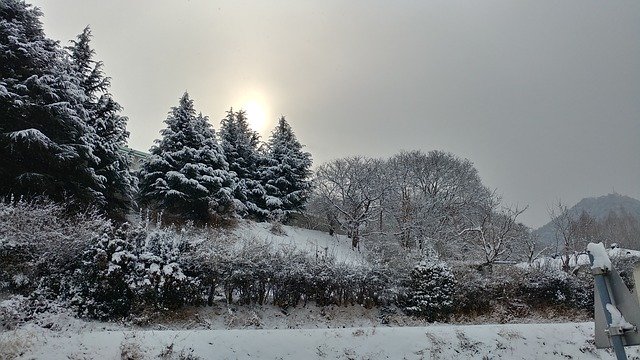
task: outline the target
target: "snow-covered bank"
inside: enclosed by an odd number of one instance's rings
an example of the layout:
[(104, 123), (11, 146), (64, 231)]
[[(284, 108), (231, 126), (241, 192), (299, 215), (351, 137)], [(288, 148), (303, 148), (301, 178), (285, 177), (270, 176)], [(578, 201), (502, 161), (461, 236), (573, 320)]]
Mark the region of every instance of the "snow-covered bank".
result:
[(283, 225), (281, 227), (282, 233), (278, 234), (271, 231), (272, 224), (264, 222), (260, 223), (249, 221), (242, 221), (240, 225), (233, 230), (233, 234), (242, 239), (253, 239), (272, 244), (276, 249), (283, 246), (292, 247), (305, 252), (314, 257), (332, 257), (337, 261), (352, 264), (357, 264), (366, 263), (362, 252), (353, 250), (351, 246), (351, 240), (344, 235), (335, 234), (332, 236), (325, 232), (318, 231)]
[[(207, 359), (386, 359), (613, 359), (614, 355), (605, 350), (596, 350), (593, 344), (593, 323), (564, 323), (560, 324), (527, 324), (411, 327), (374, 327), (334, 329), (248, 330), (110, 331), (60, 332), (31, 328), (1, 334), (5, 348), (10, 338), (26, 347), (25, 352), (19, 357), (26, 359), (120, 359), (123, 353), (145, 359), (158, 358), (162, 353), (167, 358), (189, 355)], [(629, 358), (638, 358), (640, 352), (636, 346), (627, 350)]]

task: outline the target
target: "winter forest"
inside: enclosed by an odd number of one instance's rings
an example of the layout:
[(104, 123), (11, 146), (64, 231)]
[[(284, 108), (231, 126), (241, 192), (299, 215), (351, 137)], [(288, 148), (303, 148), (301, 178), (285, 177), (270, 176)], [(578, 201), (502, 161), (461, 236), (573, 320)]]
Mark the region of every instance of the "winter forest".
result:
[[(135, 167), (128, 146), (127, 116), (110, 91), (112, 81), (92, 46), (91, 28), (80, 29), (76, 39), (51, 40), (43, 31), (41, 11), (21, 0), (0, 0), (0, 328), (7, 334), (32, 326), (60, 331), (61, 314), (81, 323), (119, 324), (123, 327), (197, 329), (269, 328), (279, 317), (294, 317), (306, 327), (401, 326), (424, 326), (430, 323), (466, 324), (593, 321), (593, 282), (585, 251), (588, 242), (603, 242), (624, 279), (632, 287), (631, 271), (640, 258), (640, 221), (625, 210), (601, 218), (584, 211), (576, 215), (560, 202), (550, 212), (550, 241), (518, 220), (528, 207), (504, 203), (499, 190), (486, 187), (472, 162), (447, 151), (399, 151), (386, 159), (352, 155), (316, 165), (285, 116), (279, 118), (268, 139), (263, 139), (250, 127), (246, 110), (230, 108), (223, 119), (212, 119), (198, 111), (198, 105), (186, 91), (169, 110), (154, 145)], [(0, 358), (19, 358), (30, 345), (0, 336)], [(124, 340), (117, 348), (122, 358), (138, 358)], [(166, 358), (199, 358), (192, 352), (165, 352)], [(303, 320), (308, 308), (321, 318)]]

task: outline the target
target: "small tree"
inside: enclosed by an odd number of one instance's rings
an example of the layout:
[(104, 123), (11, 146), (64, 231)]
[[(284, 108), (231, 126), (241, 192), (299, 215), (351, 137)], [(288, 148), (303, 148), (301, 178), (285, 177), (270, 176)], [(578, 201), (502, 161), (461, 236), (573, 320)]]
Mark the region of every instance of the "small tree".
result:
[(413, 268), (411, 272), (407, 305), (404, 309), (410, 314), (424, 317), (429, 321), (436, 321), (446, 319), (453, 309), (453, 299), (456, 283), (454, 276), (449, 267), (444, 263), (438, 263), (428, 264), (425, 262), (421, 262)]
[(180, 219), (207, 222), (214, 216), (229, 217), (232, 213), (232, 197), (235, 178), (229, 173), (222, 149), (217, 143), (214, 131), (202, 115), (196, 116), (193, 102), (185, 91), (178, 106), (173, 108), (165, 122), (168, 127), (161, 132), (163, 137), (151, 150), (151, 155), (143, 165), (140, 174), (140, 199), (141, 203), (165, 212)]
[(291, 213), (302, 209), (310, 194), (311, 184), (309, 177), (311, 173), (310, 169), (312, 162), (310, 153), (301, 151), (303, 146), (297, 139), (291, 127), (283, 117), (281, 117), (268, 143), (267, 164), (262, 171), (262, 178), (266, 195), (266, 205), (271, 213), (271, 217), (284, 221), (289, 217)]
[(565, 272), (570, 270), (570, 260), (571, 256), (576, 254), (579, 249), (581, 251), (586, 248), (586, 244), (580, 244), (576, 232), (577, 228), (573, 226), (574, 220), (571, 214), (565, 205), (560, 201), (558, 201), (554, 208), (550, 209), (549, 213), (555, 233), (555, 241), (556, 239), (555, 250), (556, 254), (561, 254), (560, 258), (562, 263), (562, 268)]

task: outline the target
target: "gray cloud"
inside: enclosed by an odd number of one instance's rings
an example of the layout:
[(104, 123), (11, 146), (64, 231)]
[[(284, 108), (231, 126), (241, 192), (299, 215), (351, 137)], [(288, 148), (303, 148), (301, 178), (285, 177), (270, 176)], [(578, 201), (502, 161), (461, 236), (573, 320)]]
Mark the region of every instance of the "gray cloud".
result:
[(585, 196), (602, 195), (613, 190), (640, 199), (640, 47), (637, 43), (640, 32), (640, 3), (636, 1), (603, 2), (594, 0), (554, 1), (384, 1), (325, 2), (295, 1), (259, 2), (190, 0), (186, 1), (157, 1), (39, 0), (33, 2), (44, 10), (47, 35), (66, 42), (90, 23), (94, 34), (94, 46), (113, 81), (112, 91), (130, 118), (131, 146), (147, 150), (160, 129), (167, 112), (186, 88), (191, 93), (199, 110), (210, 116), (215, 126), (230, 106), (238, 107), (244, 94), (262, 93), (272, 122), (281, 114), (287, 115), (301, 141), (307, 145), (317, 163), (347, 155), (389, 156), (403, 149), (444, 149), (474, 161), (487, 185), (498, 189), (508, 203), (531, 204), (522, 220), (535, 227), (547, 221), (546, 207), (558, 198), (572, 204)]

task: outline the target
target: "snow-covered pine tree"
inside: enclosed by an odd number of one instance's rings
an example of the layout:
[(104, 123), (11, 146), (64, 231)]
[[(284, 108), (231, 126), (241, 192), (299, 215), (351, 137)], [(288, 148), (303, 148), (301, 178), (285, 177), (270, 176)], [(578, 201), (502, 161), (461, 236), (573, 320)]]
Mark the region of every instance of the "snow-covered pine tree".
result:
[(429, 321), (436, 321), (446, 319), (453, 309), (453, 298), (455, 290), (456, 282), (455, 278), (449, 267), (444, 262), (432, 263), (421, 262), (414, 267), (411, 272), (408, 297), (405, 309), (409, 314), (425, 317)]
[(229, 170), (235, 173), (238, 179), (238, 183), (234, 193), (235, 199), (240, 203), (237, 207), (242, 215), (250, 215), (259, 220), (265, 220), (269, 214), (265, 202), (265, 192), (261, 182), (261, 171), (265, 158), (261, 151), (259, 136), (256, 132), (250, 129), (244, 110), (235, 112), (231, 108), (221, 123), (219, 134), (224, 153), (229, 164)]
[(165, 122), (168, 127), (161, 131), (162, 139), (156, 141), (157, 145), (151, 148), (151, 155), (143, 165), (139, 175), (140, 203), (160, 211), (176, 219), (193, 220), (203, 224), (218, 217), (225, 218), (233, 215), (233, 191), (235, 180), (233, 175), (228, 171), (229, 167), (221, 147), (216, 140), (215, 133), (207, 118), (196, 114), (192, 101), (185, 91), (177, 106), (172, 108)]
[(21, 0), (2, 0), (0, 7), (0, 195), (12, 194), (24, 196), (44, 194), (55, 200), (63, 201), (72, 196), (81, 204), (103, 204), (104, 179), (96, 174), (94, 168), (98, 161), (92, 152), (96, 138), (92, 128), (86, 125), (87, 114), (83, 106), (85, 99), (80, 83), (65, 56), (64, 51), (57, 42), (46, 37), (39, 19), (42, 12)]
[(84, 106), (88, 114), (87, 124), (94, 129), (98, 138), (95, 145), (94, 154), (101, 160), (96, 168), (96, 174), (105, 178), (105, 188), (103, 192), (106, 201), (104, 209), (111, 218), (122, 220), (133, 205), (133, 195), (135, 191), (135, 179), (129, 171), (130, 159), (121, 149), (127, 145), (128, 132), (126, 128), (127, 118), (120, 115), (122, 109), (109, 92), (110, 78), (104, 75), (102, 62), (93, 60), (95, 51), (90, 47), (91, 35), (88, 25), (77, 37), (67, 49), (70, 55), (73, 68), (80, 80), (86, 96)]
[(312, 163), (311, 154), (302, 150), (303, 146), (297, 139), (291, 127), (283, 116), (279, 120), (277, 125), (271, 136), (267, 146), (267, 165), (262, 170), (262, 178), (266, 195), (266, 205), (271, 214), (272, 218), (284, 221), (288, 219), (291, 213), (302, 209), (310, 194), (311, 186), (310, 176)]

